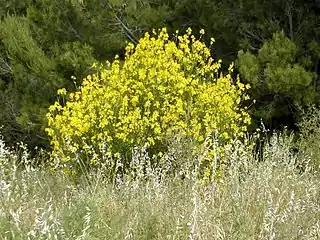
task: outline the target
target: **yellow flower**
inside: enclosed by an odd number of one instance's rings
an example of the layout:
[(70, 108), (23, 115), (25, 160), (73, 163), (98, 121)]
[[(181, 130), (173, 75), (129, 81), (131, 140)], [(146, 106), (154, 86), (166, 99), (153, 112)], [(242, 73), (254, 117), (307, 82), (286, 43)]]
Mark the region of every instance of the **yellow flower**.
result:
[(191, 35), (192, 34), (192, 30), (189, 26), (187, 30), (188, 31), (186, 31), (188, 35)]
[(64, 88), (60, 89), (57, 91), (58, 96), (59, 95), (65, 96), (67, 93), (66, 89)]

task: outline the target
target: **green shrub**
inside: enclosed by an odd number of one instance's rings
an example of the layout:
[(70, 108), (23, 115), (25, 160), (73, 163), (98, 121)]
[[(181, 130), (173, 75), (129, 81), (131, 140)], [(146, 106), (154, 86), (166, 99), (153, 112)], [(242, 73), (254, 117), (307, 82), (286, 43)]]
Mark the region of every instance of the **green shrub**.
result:
[[(170, 40), (166, 29), (158, 32), (148, 33), (139, 41), (138, 45), (127, 44), (124, 63), (117, 58), (111, 63), (94, 65), (98, 73), (87, 76), (77, 92), (67, 94), (64, 88), (58, 92), (65, 98), (66, 104), (62, 105), (58, 101), (51, 106), (47, 115), (48, 121), (47, 133), (50, 137), (54, 156), (58, 156), (58, 166), (74, 167), (75, 163), (73, 152), (91, 159), (95, 154), (102, 155), (104, 149), (108, 156), (121, 156), (124, 166), (128, 166), (133, 146), (146, 146), (151, 158), (156, 162), (156, 157), (167, 150), (167, 140), (177, 135), (192, 139), (200, 146), (210, 134), (220, 141), (219, 146), (226, 146), (231, 139), (244, 137), (244, 133), (250, 123), (250, 118), (245, 109), (240, 108), (240, 103), (248, 98), (244, 91), (250, 87), (233, 80), (231, 74), (234, 69), (230, 66), (228, 74), (223, 75), (220, 70), (220, 61), (215, 61), (211, 55), (209, 48), (199, 39), (194, 38), (190, 28), (184, 36), (174, 35), (174, 41)], [(208, 174), (212, 164), (210, 160), (204, 163), (204, 169)], [(94, 166), (99, 163), (81, 159), (86, 164)], [(215, 153), (210, 150), (210, 157)], [(204, 34), (202, 29), (200, 36)]]

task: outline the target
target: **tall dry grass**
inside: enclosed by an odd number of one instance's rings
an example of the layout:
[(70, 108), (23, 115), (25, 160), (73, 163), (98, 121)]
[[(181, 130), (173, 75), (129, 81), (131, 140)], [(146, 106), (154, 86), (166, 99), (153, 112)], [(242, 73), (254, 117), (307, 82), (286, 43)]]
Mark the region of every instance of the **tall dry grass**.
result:
[[(313, 165), (312, 155), (293, 152), (292, 147), (296, 146), (292, 135), (274, 134), (264, 149), (263, 161), (258, 162), (254, 156), (249, 157), (239, 154), (241, 146), (230, 153), (230, 164), (219, 181), (208, 185), (199, 184), (194, 171), (190, 171), (187, 161), (198, 161), (190, 157), (177, 142), (167, 157), (179, 161), (180, 166), (187, 166), (185, 170), (180, 169), (181, 174), (169, 177), (164, 176), (163, 169), (136, 169), (133, 173), (112, 183), (103, 178), (103, 173), (98, 171), (86, 173), (83, 178), (75, 182), (60, 171), (52, 175), (47, 167), (32, 166), (33, 160), (25, 149), (18, 154), (8, 149), (0, 139), (0, 239), (149, 239), (304, 239), (320, 239), (320, 179)], [(137, 150), (135, 154), (136, 166), (149, 161), (146, 152)], [(189, 176), (184, 179), (180, 176)], [(298, 163), (303, 163), (303, 168)]]

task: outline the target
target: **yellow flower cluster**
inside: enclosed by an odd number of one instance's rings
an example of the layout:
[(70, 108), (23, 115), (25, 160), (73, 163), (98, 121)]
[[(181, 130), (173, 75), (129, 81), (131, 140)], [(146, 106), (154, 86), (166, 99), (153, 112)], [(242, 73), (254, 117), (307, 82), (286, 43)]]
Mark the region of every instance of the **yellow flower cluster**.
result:
[[(187, 137), (191, 137), (199, 143), (203, 143), (207, 135), (214, 132), (218, 132), (220, 137), (226, 141), (235, 137), (241, 138), (250, 123), (250, 118), (246, 111), (239, 107), (239, 103), (248, 98), (244, 91), (249, 87), (244, 85), (237, 80), (233, 81), (231, 74), (233, 65), (225, 76), (221, 72), (221, 61), (215, 61), (211, 55), (210, 50), (203, 42), (193, 36), (190, 28), (184, 36), (175, 35), (171, 41), (165, 28), (151, 34), (146, 33), (136, 46), (129, 43), (126, 48), (125, 61), (120, 61), (117, 56), (112, 63), (94, 64), (97, 73), (86, 77), (78, 92), (66, 94), (65, 89), (58, 92), (66, 98), (66, 104), (62, 106), (57, 102), (51, 106), (47, 115), (48, 123), (47, 133), (51, 139), (54, 154), (60, 156), (63, 164), (72, 162), (72, 158), (66, 156), (72, 151), (86, 151), (88, 145), (99, 148), (103, 143), (107, 145), (107, 150), (110, 154), (130, 152), (135, 145), (146, 144), (159, 152), (163, 151), (166, 139), (178, 134)], [(204, 34), (203, 29), (200, 34)]]

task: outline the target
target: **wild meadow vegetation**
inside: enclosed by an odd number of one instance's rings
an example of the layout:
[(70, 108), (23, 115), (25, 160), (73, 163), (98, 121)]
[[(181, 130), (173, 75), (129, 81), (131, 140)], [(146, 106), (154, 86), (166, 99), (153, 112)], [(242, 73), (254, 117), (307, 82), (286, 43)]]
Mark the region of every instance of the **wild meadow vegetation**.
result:
[[(306, 148), (297, 154), (291, 151), (296, 145), (292, 135), (274, 134), (263, 150), (263, 159), (257, 160), (254, 155), (245, 157), (238, 154), (243, 146), (239, 145), (229, 155), (230, 165), (226, 168), (223, 176), (209, 184), (201, 184), (198, 180), (196, 173), (188, 168), (182, 169), (180, 173), (168, 177), (164, 170), (172, 167), (169, 160), (183, 162), (198, 161), (181, 151), (185, 146), (174, 145), (167, 157), (167, 165), (160, 169), (145, 168), (149, 159), (145, 152), (136, 150), (133, 157), (141, 163), (139, 168), (127, 173), (111, 182), (104, 178), (104, 168), (86, 172), (76, 181), (62, 171), (52, 174), (45, 163), (39, 164), (44, 157), (38, 156), (38, 165), (34, 165), (35, 160), (31, 158), (25, 150), (15, 152), (8, 150), (1, 139), (1, 168), (0, 183), (1, 189), (0, 202), (0, 239), (309, 239), (320, 239), (320, 180), (318, 155), (318, 147)], [(307, 146), (309, 141), (305, 139), (300, 144)]]
[(320, 239), (320, 96), (319, 92), (320, 60), (320, 4), (318, 0), (303, 1), (237, 0), (233, 1), (197, 0), (166, 1), (160, 0), (28, 0), (14, 1), (0, 0), (0, 239), (269, 239)]

